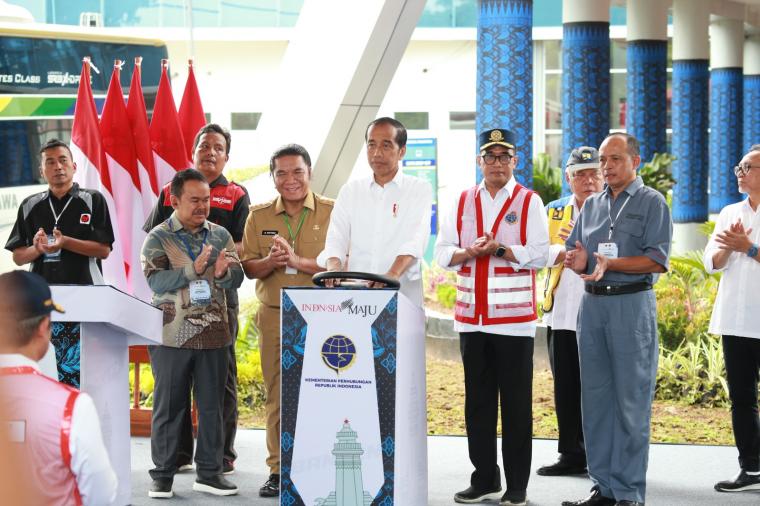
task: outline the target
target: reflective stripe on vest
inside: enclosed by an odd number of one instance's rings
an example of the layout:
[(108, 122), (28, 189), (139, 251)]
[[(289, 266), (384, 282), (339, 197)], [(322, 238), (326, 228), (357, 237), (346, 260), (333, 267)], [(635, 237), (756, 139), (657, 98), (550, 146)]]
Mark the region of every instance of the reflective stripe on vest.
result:
[[(536, 320), (535, 287), (535, 271), (530, 269), (514, 270), (509, 262), (504, 259), (492, 256), (483, 256), (465, 262), (457, 273), (455, 317), (458, 322), (474, 324), (493, 324), (526, 322)], [(500, 211), (490, 231), (501, 244), (525, 244), (527, 240), (527, 212), (532, 192), (517, 184), (512, 194)], [(484, 235), (484, 228), (479, 187), (475, 187), (463, 192), (459, 200), (457, 223), (460, 247), (470, 246), (475, 239)]]

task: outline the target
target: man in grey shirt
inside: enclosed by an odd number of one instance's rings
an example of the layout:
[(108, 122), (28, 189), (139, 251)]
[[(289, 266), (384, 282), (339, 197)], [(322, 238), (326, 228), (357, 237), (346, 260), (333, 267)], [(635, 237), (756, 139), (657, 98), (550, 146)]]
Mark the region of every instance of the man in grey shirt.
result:
[(577, 501), (565, 501), (562, 506), (637, 506), (644, 505), (651, 413), (658, 359), (656, 302), (652, 287), (658, 274), (667, 271), (672, 234), (672, 221), (664, 196), (646, 186), (636, 172), (640, 163), (639, 144), (636, 138), (628, 134), (614, 133), (605, 138), (600, 148), (600, 164), (606, 185), (603, 191), (588, 198), (567, 243), (565, 265), (580, 274), (586, 285), (578, 316), (579, 350), (581, 369), (582, 413), (589, 475), (594, 485), (588, 498)]

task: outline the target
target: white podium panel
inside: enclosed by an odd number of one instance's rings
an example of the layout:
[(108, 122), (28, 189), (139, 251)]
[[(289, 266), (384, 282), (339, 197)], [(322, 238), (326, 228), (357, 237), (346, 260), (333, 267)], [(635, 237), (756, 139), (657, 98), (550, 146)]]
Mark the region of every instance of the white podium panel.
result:
[(288, 288), (282, 291), (281, 336), (281, 504), (313, 506), (362, 506), (379, 505), (416, 506), (427, 504), (427, 475), (424, 313), (395, 290)]
[(161, 344), (163, 318), (162, 311), (140, 300), (107, 285), (82, 286), (78, 285), (51, 285), (52, 299), (66, 310), (66, 314), (52, 313), (53, 322), (80, 322), (80, 388), (93, 398), (99, 416), (103, 438), (112, 466), (118, 478), (118, 492), (113, 504), (121, 506), (131, 502), (130, 417), (128, 346), (144, 344)]

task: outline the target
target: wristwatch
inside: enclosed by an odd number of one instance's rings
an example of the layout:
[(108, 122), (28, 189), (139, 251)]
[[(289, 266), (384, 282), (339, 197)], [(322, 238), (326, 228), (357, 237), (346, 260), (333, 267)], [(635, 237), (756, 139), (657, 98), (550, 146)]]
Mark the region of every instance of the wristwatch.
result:
[(758, 256), (759, 248), (758, 244), (754, 244), (748, 249), (747, 253), (747, 257), (754, 258)]
[(502, 245), (499, 245), (494, 253), (495, 256), (501, 258), (505, 255), (506, 251), (506, 247)]

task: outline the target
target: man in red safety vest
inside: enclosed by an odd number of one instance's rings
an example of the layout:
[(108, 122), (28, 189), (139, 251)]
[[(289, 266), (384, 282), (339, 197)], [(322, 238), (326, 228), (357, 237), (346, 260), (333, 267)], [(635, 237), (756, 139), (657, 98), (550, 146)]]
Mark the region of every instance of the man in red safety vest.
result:
[(48, 350), (51, 332), (51, 311), (63, 312), (62, 308), (53, 302), (48, 284), (40, 275), (18, 270), (0, 275), (0, 382), (0, 390), (3, 400), (4, 425), (9, 444), (22, 459), (28, 471), (27, 485), (34, 489), (28, 492), (44, 505), (95, 505), (110, 504), (116, 496), (117, 480), (103, 443), (98, 416), (91, 398), (86, 394), (43, 375), (36, 364)]

